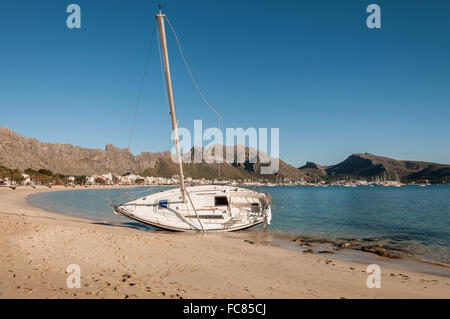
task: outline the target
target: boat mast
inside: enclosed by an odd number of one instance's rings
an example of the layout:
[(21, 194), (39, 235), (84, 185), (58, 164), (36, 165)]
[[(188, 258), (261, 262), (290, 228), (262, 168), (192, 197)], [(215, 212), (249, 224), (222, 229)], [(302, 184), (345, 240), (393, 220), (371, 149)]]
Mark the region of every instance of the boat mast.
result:
[(172, 89), (170, 70), (165, 32), (164, 21), (165, 14), (162, 14), (160, 9), (158, 14), (156, 14), (156, 18), (158, 21), (160, 40), (161, 38), (161, 48), (163, 55), (165, 74), (166, 82), (167, 86), (170, 109), (171, 120), (174, 138), (174, 142), (177, 154), (178, 162), (180, 185), (182, 196), (183, 203), (186, 203), (185, 187), (182, 163), (179, 144), (179, 140), (177, 122), (175, 114), (174, 101)]

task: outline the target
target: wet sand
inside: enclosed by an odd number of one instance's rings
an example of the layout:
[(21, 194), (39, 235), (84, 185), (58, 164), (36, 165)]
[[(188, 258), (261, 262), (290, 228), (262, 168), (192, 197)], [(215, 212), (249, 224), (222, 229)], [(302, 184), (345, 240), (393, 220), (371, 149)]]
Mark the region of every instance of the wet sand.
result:
[[(26, 201), (27, 196), (36, 192), (64, 190), (64, 187), (38, 188), (19, 187), (15, 190), (0, 187), (0, 298), (450, 298), (450, 279), (446, 277), (396, 269), (381, 265), (381, 288), (369, 289), (366, 284), (367, 276), (366, 270), (367, 264), (351, 262), (315, 254), (311, 254), (266, 244), (257, 240), (249, 232), (206, 235), (164, 232), (160, 231), (151, 232), (115, 225), (100, 223), (46, 211), (29, 205)], [(69, 275), (65, 271), (70, 263), (81, 267), (81, 288), (68, 288), (66, 282)]]

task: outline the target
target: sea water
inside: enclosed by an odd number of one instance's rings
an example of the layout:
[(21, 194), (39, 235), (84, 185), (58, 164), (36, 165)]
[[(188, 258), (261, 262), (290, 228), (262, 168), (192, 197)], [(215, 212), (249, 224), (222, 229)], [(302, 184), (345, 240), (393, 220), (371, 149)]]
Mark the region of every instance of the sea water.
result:
[[(427, 187), (411, 186), (396, 187), (368, 186), (349, 187), (335, 186), (322, 187), (298, 186), (263, 187), (256, 190), (270, 193), (274, 203), (272, 211), (272, 222), (268, 229), (269, 234), (278, 235), (307, 236), (313, 238), (331, 240), (349, 240), (366, 239), (386, 245), (426, 259), (450, 264), (450, 185), (432, 185)], [(159, 187), (121, 189), (93, 189), (39, 193), (31, 195), (28, 200), (32, 205), (77, 217), (87, 218), (99, 222), (146, 229), (150, 228), (126, 218), (114, 215), (109, 204), (111, 200), (125, 200), (166, 189)]]

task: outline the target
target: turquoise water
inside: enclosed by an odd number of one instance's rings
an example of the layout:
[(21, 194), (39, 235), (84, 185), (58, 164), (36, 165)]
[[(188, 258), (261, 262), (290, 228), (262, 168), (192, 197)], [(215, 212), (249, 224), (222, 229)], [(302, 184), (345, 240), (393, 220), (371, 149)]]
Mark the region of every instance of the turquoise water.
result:
[[(268, 231), (274, 234), (307, 236), (331, 240), (339, 240), (370, 239), (421, 257), (450, 264), (450, 185), (433, 185), (425, 187), (411, 186), (398, 187), (362, 186), (351, 188), (337, 186), (321, 187), (266, 187), (261, 190), (270, 193), (274, 202), (272, 224)], [(150, 228), (125, 218), (114, 215), (107, 203), (108, 199), (129, 198), (161, 190), (164, 188), (135, 188), (133, 189), (118, 189), (80, 190), (32, 194), (28, 200), (33, 205), (74, 216), (93, 219), (100, 222), (117, 223), (133, 227)]]

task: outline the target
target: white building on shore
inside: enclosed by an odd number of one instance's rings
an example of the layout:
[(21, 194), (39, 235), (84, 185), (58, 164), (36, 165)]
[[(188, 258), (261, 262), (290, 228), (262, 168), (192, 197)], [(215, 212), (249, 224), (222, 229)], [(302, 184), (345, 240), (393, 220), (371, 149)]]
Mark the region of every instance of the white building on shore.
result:
[(27, 185), (31, 184), (32, 181), (30, 175), (26, 174), (22, 174), (23, 179), (22, 183), (25, 185)]

